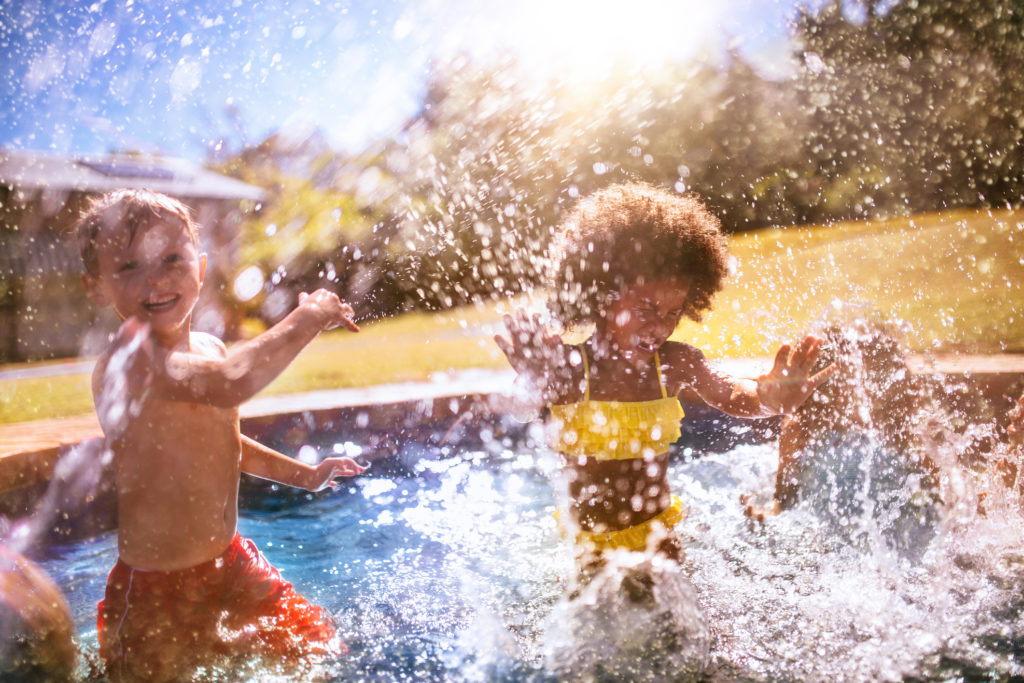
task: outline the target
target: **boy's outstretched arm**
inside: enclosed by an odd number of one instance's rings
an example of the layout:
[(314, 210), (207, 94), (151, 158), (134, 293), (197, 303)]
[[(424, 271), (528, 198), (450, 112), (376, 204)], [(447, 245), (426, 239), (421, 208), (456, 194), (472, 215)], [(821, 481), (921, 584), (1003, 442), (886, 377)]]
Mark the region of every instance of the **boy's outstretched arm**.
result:
[(685, 380), (708, 404), (731, 415), (748, 418), (767, 417), (782, 414), (790, 414), (810, 396), (816, 388), (826, 381), (835, 370), (834, 364), (815, 374), (811, 374), (822, 340), (808, 334), (793, 351), (789, 345), (782, 346), (776, 356), (772, 369), (755, 380), (738, 379), (719, 374), (711, 369), (703, 352), (689, 346), (689, 358), (683, 360)]
[(312, 340), (322, 331), (343, 325), (353, 331), (358, 331), (358, 326), (352, 321), (353, 309), (331, 292), (321, 289), (309, 295), (300, 295), (299, 305), (282, 320), (261, 335), (215, 354), (186, 351), (170, 351), (163, 354), (163, 363), (158, 362), (153, 387), (154, 395), (162, 399), (202, 403), (223, 407), (237, 406), (257, 393), (277, 377)]
[(241, 471), (254, 476), (311, 491), (317, 491), (334, 484), (334, 480), (338, 477), (358, 475), (366, 470), (350, 458), (327, 457), (315, 467), (301, 462), (243, 435), (241, 439)]

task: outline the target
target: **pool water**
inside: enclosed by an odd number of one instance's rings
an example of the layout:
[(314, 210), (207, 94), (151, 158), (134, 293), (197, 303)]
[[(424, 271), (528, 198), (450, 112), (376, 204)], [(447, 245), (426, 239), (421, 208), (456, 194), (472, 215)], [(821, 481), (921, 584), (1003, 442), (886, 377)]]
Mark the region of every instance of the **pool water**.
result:
[[(570, 551), (553, 517), (559, 487), (556, 457), (542, 450), (495, 439), (477, 448), (448, 450), (408, 443), (393, 462), (380, 464), (340, 489), (313, 496), (270, 490), (249, 498), (238, 525), (301, 592), (334, 613), (352, 654), (348, 659), (325, 666), (326, 680), (438, 681), (672, 680), (699, 675), (708, 680), (945, 680), (962, 676), (986, 681), (1024, 675), (1024, 527), (1018, 507), (991, 501), (988, 517), (980, 516), (969, 497), (932, 518), (911, 552), (892, 548), (883, 529), (864, 524), (854, 539), (804, 504), (760, 525), (744, 517), (739, 495), (769, 488), (777, 461), (774, 443), (744, 444), (713, 454), (674, 453), (670, 473), (674, 488), (690, 509), (680, 529), (688, 551), (684, 573), (659, 564), (649, 570), (655, 577), (654, 602), (631, 600), (619, 586), (634, 557), (614, 558), (612, 569), (570, 599), (574, 570)], [(116, 554), (116, 537), (112, 533), (55, 549), (42, 564), (67, 593), (85, 651), (96, 653), (95, 609)], [(252, 680), (268, 680), (269, 672), (246, 671)]]

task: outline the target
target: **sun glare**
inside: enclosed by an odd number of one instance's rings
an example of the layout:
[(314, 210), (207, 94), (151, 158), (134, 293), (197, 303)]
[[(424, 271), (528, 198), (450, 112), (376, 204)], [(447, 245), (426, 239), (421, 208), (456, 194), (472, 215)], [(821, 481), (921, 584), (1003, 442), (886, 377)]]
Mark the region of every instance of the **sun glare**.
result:
[(613, 66), (649, 67), (692, 56), (710, 43), (721, 39), (717, 19), (726, 6), (711, 3), (674, 0), (560, 0), (553, 1), (535, 0), (532, 11), (519, 11), (514, 25), (507, 34), (525, 67), (538, 69), (548, 76), (556, 75), (566, 80), (586, 82), (599, 81)]

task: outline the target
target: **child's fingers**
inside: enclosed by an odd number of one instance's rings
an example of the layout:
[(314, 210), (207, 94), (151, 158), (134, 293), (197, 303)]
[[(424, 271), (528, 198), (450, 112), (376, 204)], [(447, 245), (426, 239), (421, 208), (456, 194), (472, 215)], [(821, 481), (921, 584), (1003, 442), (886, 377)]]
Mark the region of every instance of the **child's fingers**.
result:
[(350, 317), (346, 316), (342, 316), (342, 323), (345, 327), (351, 331), (359, 333), (360, 329), (356, 323), (352, 321)]
[(811, 392), (816, 389), (831, 378), (838, 368), (835, 364), (832, 364), (810, 377), (807, 383)]
[(791, 347), (787, 344), (783, 344), (780, 348), (775, 357), (772, 370), (772, 374), (781, 374), (785, 372), (787, 368), (790, 356)]
[(520, 329), (528, 329), (530, 325), (529, 315), (528, 312), (522, 309), (518, 309), (516, 312), (517, 323), (518, 323)]
[(807, 362), (808, 371), (812, 368), (815, 362), (817, 361), (824, 343), (824, 339), (816, 337), (814, 337), (808, 353)]
[(362, 473), (365, 469), (353, 460), (350, 458), (339, 458), (334, 469), (335, 474), (339, 474), (347, 476), (351, 476)]
[(494, 335), (494, 340), (500, 351), (502, 351), (507, 358), (512, 358), (515, 351), (512, 341), (500, 334)]
[(529, 319), (525, 311), (517, 310), (514, 321), (514, 339), (521, 344), (528, 344), (532, 336), (532, 331)]
[(799, 344), (793, 355), (792, 365), (802, 368), (812, 365), (819, 346), (822, 340), (808, 334)]

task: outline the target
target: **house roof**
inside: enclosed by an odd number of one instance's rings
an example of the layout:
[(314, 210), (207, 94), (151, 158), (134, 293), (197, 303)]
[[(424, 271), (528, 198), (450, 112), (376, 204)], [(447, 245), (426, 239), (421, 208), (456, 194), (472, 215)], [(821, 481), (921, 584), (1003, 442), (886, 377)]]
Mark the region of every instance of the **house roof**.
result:
[(104, 192), (128, 187), (149, 189), (181, 198), (240, 199), (260, 200), (265, 195), (261, 189), (177, 158), (118, 155), (101, 155), (74, 157), (52, 153), (0, 149), (0, 183), (23, 189), (95, 192)]

